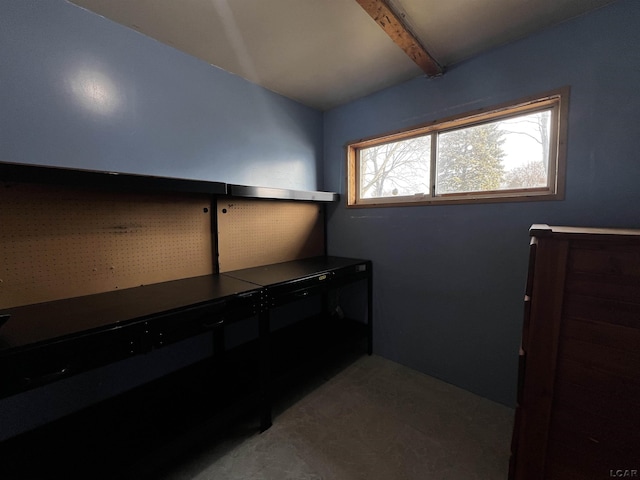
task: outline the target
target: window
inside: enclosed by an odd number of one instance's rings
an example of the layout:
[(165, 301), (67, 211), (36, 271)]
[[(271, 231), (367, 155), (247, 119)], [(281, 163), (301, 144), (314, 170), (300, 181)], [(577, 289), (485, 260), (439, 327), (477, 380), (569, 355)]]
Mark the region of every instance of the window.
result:
[(556, 91), (478, 112), (444, 120), (408, 130), (348, 144), (348, 206), (384, 206), (406, 204), (460, 203), (562, 199), (564, 194), (565, 149), (569, 87)]

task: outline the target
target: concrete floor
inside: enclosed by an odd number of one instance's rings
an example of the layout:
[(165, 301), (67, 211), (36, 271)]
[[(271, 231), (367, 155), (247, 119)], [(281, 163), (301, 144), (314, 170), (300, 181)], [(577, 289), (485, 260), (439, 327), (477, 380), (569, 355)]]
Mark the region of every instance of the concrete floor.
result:
[(168, 480), (258, 480), (397, 480), (455, 480), (503, 480), (507, 477), (513, 410), (443, 382), (374, 355), (361, 357), (328, 379), (284, 400), (277, 408), (273, 426), (263, 434), (256, 433), (255, 422), (239, 423), (218, 438), (195, 443), (171, 462), (164, 461), (162, 452), (155, 452), (156, 458), (146, 458), (132, 474), (132, 478), (150, 478)]

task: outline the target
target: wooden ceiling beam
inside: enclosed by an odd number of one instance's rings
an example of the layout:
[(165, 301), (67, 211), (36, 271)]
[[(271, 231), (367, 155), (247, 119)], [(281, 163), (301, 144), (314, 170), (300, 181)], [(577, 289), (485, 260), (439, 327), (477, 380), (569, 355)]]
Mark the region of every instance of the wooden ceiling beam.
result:
[(430, 77), (440, 75), (444, 72), (442, 66), (431, 56), (410, 31), (397, 15), (384, 0), (355, 0), (374, 20), (397, 45)]

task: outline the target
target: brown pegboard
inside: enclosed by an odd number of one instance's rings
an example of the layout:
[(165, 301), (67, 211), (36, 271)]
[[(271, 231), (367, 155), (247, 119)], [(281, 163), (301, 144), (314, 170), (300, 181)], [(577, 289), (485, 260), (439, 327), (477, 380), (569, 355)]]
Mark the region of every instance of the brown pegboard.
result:
[(229, 198), (220, 198), (217, 203), (219, 265), (220, 273), (240, 269), (310, 257), (324, 254), (324, 219), (321, 205), (307, 202), (275, 200)]
[(207, 195), (149, 194), (124, 193), (24, 184), (0, 184), (0, 308), (67, 298), (213, 273), (211, 222), (211, 201)]

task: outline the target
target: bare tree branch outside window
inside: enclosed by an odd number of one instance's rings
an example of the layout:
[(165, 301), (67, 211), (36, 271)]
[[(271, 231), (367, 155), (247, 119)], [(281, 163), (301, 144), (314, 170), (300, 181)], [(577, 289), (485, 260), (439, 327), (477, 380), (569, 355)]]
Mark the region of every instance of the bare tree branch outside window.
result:
[(567, 103), (562, 101), (569, 91), (566, 87), (534, 99), (529, 98), (519, 103), (499, 106), (465, 116), (453, 117), (402, 132), (391, 133), (381, 137), (362, 140), (348, 145), (349, 205), (374, 205), (420, 203), (458, 203), (515, 199), (519, 201), (535, 200), (544, 197), (563, 198), (564, 194), (566, 119)]
[(412, 195), (429, 191), (429, 175), (431, 140), (431, 136), (421, 136), (397, 142), (388, 143), (362, 150), (360, 159), (361, 177), (360, 195), (364, 198), (372, 198), (401, 195)]

